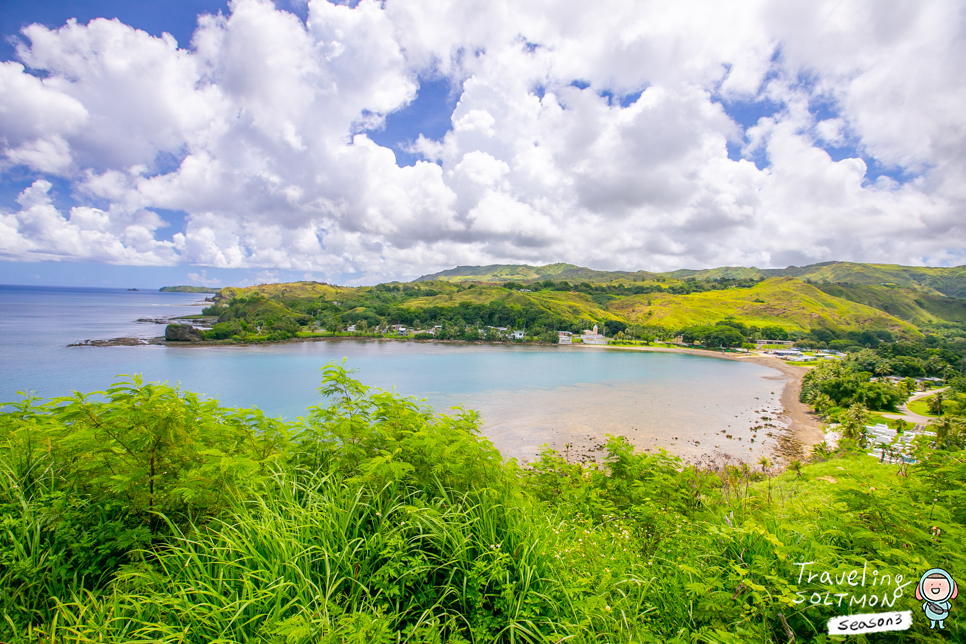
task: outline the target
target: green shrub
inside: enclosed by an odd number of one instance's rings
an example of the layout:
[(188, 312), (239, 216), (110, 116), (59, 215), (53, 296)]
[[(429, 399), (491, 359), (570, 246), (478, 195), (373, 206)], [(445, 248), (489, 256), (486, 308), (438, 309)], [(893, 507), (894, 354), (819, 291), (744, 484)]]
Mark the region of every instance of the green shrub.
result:
[[(802, 562), (836, 574), (865, 567), (911, 580), (934, 565), (962, 574), (966, 504), (966, 462), (962, 422), (946, 415), (932, 444), (917, 438), (915, 465), (881, 463), (857, 451), (825, 449), (813, 462), (776, 475), (768, 461), (692, 466), (665, 452), (636, 454), (626, 438), (610, 437), (598, 462), (578, 463), (548, 449), (526, 470), (506, 461), (480, 433), (480, 418), (470, 410), (442, 416), (408, 398), (365, 387), (341, 364), (324, 369), (321, 404), (292, 424), (266, 418), (252, 410), (231, 410), (163, 385), (124, 380), (98, 396), (77, 395), (44, 403), (30, 398), (0, 413), (0, 637), (3, 642), (371, 642), (417, 643), (518, 642), (728, 642), (826, 641), (826, 619), (846, 610), (808, 600), (819, 583), (799, 579)], [(962, 620), (949, 620), (942, 636), (915, 618), (907, 641), (963, 641)], [(918, 609), (909, 588), (895, 609)], [(859, 405), (841, 413), (860, 422)]]

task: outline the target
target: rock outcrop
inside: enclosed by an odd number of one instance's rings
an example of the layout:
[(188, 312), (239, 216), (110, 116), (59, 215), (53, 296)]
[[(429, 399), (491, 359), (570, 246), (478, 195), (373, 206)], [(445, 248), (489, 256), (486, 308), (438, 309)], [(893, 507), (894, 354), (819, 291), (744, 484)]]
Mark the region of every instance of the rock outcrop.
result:
[(169, 324), (165, 330), (165, 341), (188, 342), (198, 342), (204, 339), (202, 332), (189, 324)]

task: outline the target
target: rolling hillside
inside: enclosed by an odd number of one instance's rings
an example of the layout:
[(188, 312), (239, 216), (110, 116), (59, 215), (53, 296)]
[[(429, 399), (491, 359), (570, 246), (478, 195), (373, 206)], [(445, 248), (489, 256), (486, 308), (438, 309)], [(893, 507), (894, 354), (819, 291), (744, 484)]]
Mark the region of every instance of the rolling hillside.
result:
[(459, 267), (410, 282), (345, 288), (313, 281), (221, 289), (208, 313), (227, 325), (217, 332), (223, 337), (250, 337), (253, 328), (290, 337), (314, 321), (317, 327), (337, 330), (351, 327), (375, 330), (398, 324), (423, 329), (438, 325), (454, 337), (477, 337), (464, 329), (506, 326), (549, 337), (559, 330), (580, 331), (598, 322), (613, 333), (630, 328), (668, 335), (693, 326), (712, 325), (729, 319), (754, 328), (779, 327), (794, 338), (845, 338), (866, 331), (889, 332), (882, 337), (914, 338), (938, 325), (966, 326), (966, 299), (941, 294), (939, 287), (950, 293), (966, 293), (965, 268), (936, 269), (838, 262), (777, 270), (734, 267), (664, 273), (595, 271), (570, 264)]
[(495, 265), (479, 267), (460, 267), (439, 273), (420, 277), (416, 281), (436, 280), (454, 282), (502, 283), (510, 281), (529, 282), (549, 280), (586, 281), (591, 283), (659, 281), (668, 285), (691, 278), (701, 280), (730, 279), (764, 279), (772, 277), (792, 277), (821, 284), (870, 285), (893, 285), (913, 289), (929, 294), (966, 299), (966, 266), (952, 267), (917, 267), (883, 264), (870, 264), (847, 262), (825, 262), (801, 267), (789, 267), (782, 269), (759, 269), (755, 267), (723, 267), (697, 270), (683, 269), (665, 273), (610, 271), (598, 271), (569, 264), (553, 264), (541, 267), (522, 265)]
[(679, 279), (690, 277), (701, 279), (760, 277), (794, 277), (811, 282), (854, 285), (892, 285), (914, 289), (927, 293), (958, 298), (966, 298), (966, 266), (954, 267), (913, 267), (883, 264), (869, 264), (846, 262), (827, 262), (801, 267), (788, 267), (784, 269), (764, 269), (737, 267), (727, 267), (703, 270), (682, 270), (671, 272), (666, 275)]
[(817, 288), (829, 295), (875, 308), (918, 326), (947, 322), (966, 324), (966, 300), (929, 293), (916, 289), (893, 286), (871, 285), (816, 284)]
[(586, 281), (592, 283), (598, 283), (622, 280), (637, 282), (653, 279), (657, 274), (642, 271), (634, 272), (612, 271), (600, 271), (563, 263), (557, 263), (544, 266), (512, 265), (464, 266), (417, 278), (414, 282), (431, 281), (442, 281), (456, 283), (467, 282), (486, 283), (529, 282), (550, 280), (555, 281)]
[(632, 296), (615, 301), (608, 308), (631, 322), (675, 328), (697, 324), (711, 324), (730, 316), (749, 325), (777, 325), (790, 330), (805, 330), (817, 328), (849, 329), (872, 328), (884, 328), (900, 335), (919, 335), (914, 326), (878, 309), (830, 295), (813, 286), (792, 278), (769, 278), (749, 289), (731, 289), (684, 295), (654, 294)]

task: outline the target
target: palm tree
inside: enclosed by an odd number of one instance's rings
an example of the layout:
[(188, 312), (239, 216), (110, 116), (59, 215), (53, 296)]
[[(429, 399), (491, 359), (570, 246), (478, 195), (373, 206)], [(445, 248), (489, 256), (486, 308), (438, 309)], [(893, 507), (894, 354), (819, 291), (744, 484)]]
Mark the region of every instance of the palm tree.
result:
[(966, 432), (966, 427), (962, 418), (947, 415), (941, 416), (940, 420), (933, 426), (936, 428), (937, 442), (947, 447), (960, 444)]
[(765, 475), (767, 483), (768, 499), (769, 504), (771, 503), (770, 478), (767, 473), (767, 468), (771, 466), (771, 461), (765, 456), (761, 456), (757, 461), (759, 465), (761, 465), (763, 474)]
[(765, 456), (762, 456), (758, 459), (757, 464), (761, 465), (763, 474), (767, 474), (766, 469), (772, 465), (771, 461)]
[(865, 426), (868, 420), (868, 412), (864, 405), (855, 402), (846, 412), (842, 424), (842, 436), (847, 439), (854, 440), (858, 440), (864, 447), (864, 442)]
[(932, 396), (929, 400), (929, 409), (931, 413), (938, 415), (942, 414), (942, 405), (943, 399), (941, 391)]

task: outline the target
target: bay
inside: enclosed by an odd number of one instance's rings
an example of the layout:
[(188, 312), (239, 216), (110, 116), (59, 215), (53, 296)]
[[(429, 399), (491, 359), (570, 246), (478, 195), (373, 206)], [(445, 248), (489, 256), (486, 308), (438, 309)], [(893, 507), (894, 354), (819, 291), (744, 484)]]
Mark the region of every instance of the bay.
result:
[(229, 406), (256, 406), (269, 414), (295, 419), (309, 406), (322, 402), (317, 393), (323, 365), (345, 361), (363, 383), (418, 398), (441, 412), (460, 405), (479, 411), (484, 421), (483, 431), (506, 456), (528, 461), (545, 444), (577, 458), (595, 455), (608, 435), (626, 435), (639, 449), (666, 449), (692, 461), (711, 458), (753, 460), (776, 445), (766, 433), (782, 431), (780, 395), (785, 379), (778, 371), (759, 365), (684, 354), (623, 351), (596, 347), (455, 344), (352, 339), (250, 346), (159, 346), (67, 347), (73, 342), (121, 337), (151, 337), (163, 334), (163, 325), (136, 322), (140, 318), (162, 318), (199, 313), (204, 295), (108, 289), (45, 288), (0, 286), (0, 401), (18, 400), (18, 390), (49, 397), (104, 389), (122, 374), (141, 374), (147, 381), (165, 381), (214, 398)]

